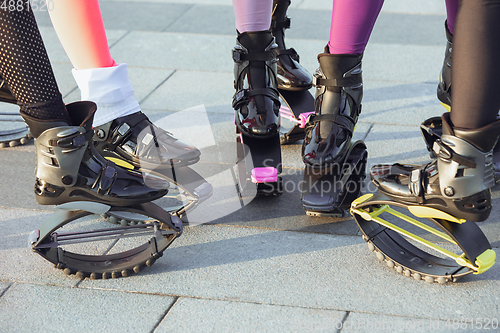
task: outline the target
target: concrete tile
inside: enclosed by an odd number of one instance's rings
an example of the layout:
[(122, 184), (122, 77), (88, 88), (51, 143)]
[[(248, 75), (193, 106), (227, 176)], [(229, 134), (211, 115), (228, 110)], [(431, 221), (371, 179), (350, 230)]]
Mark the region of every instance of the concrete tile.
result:
[(181, 71), (177, 71), (142, 103), (142, 107), (146, 109), (165, 110), (171, 111), (178, 110), (182, 110), (203, 104), (206, 107), (217, 107), (221, 112), (234, 113), (230, 106), (234, 92), (233, 83), (233, 77), (231, 73), (191, 71)]
[[(112, 48), (112, 55), (119, 61), (125, 61), (131, 66), (159, 68), (211, 71), (221, 71), (232, 72), (233, 68), (233, 63), (231, 51), (235, 44), (235, 36), (227, 36), (205, 35), (185, 33), (165, 33), (132, 31)], [(216, 85), (217, 82), (207, 81), (203, 78), (197, 78), (184, 87), (190, 87), (200, 81), (211, 86)], [(191, 93), (193, 93), (192, 89), (187, 88)], [(232, 87), (232, 78), (229, 82)]]
[[(453, 331), (452, 327), (453, 322), (431, 318), (426, 319), (422, 318), (408, 317), (390, 316), (374, 314), (350, 312), (345, 322), (338, 326), (343, 332), (387, 332), (426, 332), (449, 332)], [(456, 319), (460, 320), (462, 318), (458, 317)]]
[[(33, 189), (35, 178), (34, 174), (35, 158), (34, 145), (32, 140), (29, 144), (1, 150), (0, 166), (2, 167), (2, 180), (0, 183), (0, 189), (1, 207), (17, 208), (40, 209), (40, 207), (36, 201)], [(11, 167), (15, 164), (15, 168)]]
[(436, 95), (436, 91), (437, 83), (419, 83), (376, 81), (365, 81), (365, 86), (364, 95), (362, 103), (362, 111), (360, 115), (360, 122), (368, 122), (384, 124), (405, 125), (409, 125), (419, 127), (422, 122), (431, 117), (438, 116), (447, 111), (440, 105)]
[(438, 80), (444, 57), (444, 48), (445, 44), (436, 46), (428, 45), (387, 44), (379, 43), (369, 43), (365, 51), (363, 59), (363, 76), (364, 80), (377, 80), (392, 81), (415, 82), (436, 82), (436, 86)]
[(421, 164), (426, 161), (430, 160), (429, 155), (418, 126), (396, 126), (375, 124), (368, 135), (365, 140), (368, 150), (368, 168), (377, 163), (414, 163)]
[[(183, 14), (181, 17), (162, 31), (169, 32), (174, 32), (219, 35), (236, 35), (234, 12), (232, 6), (224, 6), (211, 4), (209, 5), (204, 5), (198, 4), (192, 6), (187, 10)], [(137, 31), (141, 29), (133, 29)]]
[[(464, 278), (459, 283), (446, 285), (428, 284), (398, 275), (395, 271), (380, 263), (368, 249), (360, 237), (276, 231), (222, 226), (198, 226), (193, 228), (186, 228), (183, 236), (179, 238), (157, 263), (139, 275), (124, 279), (101, 281), (85, 280), (80, 286), (179, 295), (233, 301), (253, 302), (311, 308), (331, 309), (430, 318), (453, 318), (460, 314), (493, 318), (498, 314), (494, 304), (498, 304), (499, 294), (493, 291), (498, 289), (498, 267), (494, 267), (485, 273)], [(481, 302), (463, 302), (463, 299), (470, 299), (470, 294)], [(444, 298), (454, 307), (442, 307)]]
[(75, 278), (71, 278), (63, 274), (62, 271), (55, 269), (51, 263), (32, 251), (28, 244), (28, 238), (31, 231), (38, 229), (46, 218), (53, 213), (49, 212), (19, 209), (0, 209), (1, 214), (0, 221), (1, 230), (0, 239), (0, 275), (3, 281), (38, 283), (50, 283), (50, 284), (71, 286), (76, 284), (79, 280)]
[[(0, 300), (0, 320), (2, 324), (1, 330), (5, 332), (20, 332), (45, 330), (53, 332), (96, 331), (152, 331), (173, 302), (173, 297), (119, 292), (104, 290), (91, 290), (50, 286), (22, 284), (15, 284)], [(37, 302), (31, 301), (31, 295), (36, 295)]]
[(12, 283), (0, 281), (0, 295), (2, 295), (3, 296), (5, 292), (12, 284)]
[[(211, 5), (219, 5), (232, 6), (232, 2), (229, 0), (149, 0), (146, 2), (155, 3), (159, 3), (168, 4), (172, 3), (185, 4), (190, 4)], [(103, 2), (120, 2), (123, 0), (100, 0)], [(143, 0), (129, 0), (132, 2), (137, 2), (141, 3), (146, 1)]]
[(437, 0), (425, 0), (416, 2), (411, 0), (386, 0), (383, 5), (382, 12), (397, 12), (401, 13), (422, 14), (438, 14), (443, 15), (445, 12), (445, 3), (441, 1)]
[(148, 31), (161, 31), (169, 27), (181, 18), (183, 19), (185, 13), (193, 5), (177, 3), (164, 4), (147, 1), (143, 1), (139, 3), (134, 1), (120, 1), (120, 3), (112, 2), (104, 2), (100, 3), (102, 15), (106, 30), (110, 29), (121, 30)]
[[(184, 298), (180, 298), (157, 328), (157, 332), (203, 332), (211, 331), (265, 332), (301, 332), (306, 331), (313, 332), (332, 332), (334, 328), (340, 325), (345, 313), (341, 311), (333, 311), (318, 309), (311, 309), (260, 304)], [(192, 313), (200, 314), (193, 317)]]

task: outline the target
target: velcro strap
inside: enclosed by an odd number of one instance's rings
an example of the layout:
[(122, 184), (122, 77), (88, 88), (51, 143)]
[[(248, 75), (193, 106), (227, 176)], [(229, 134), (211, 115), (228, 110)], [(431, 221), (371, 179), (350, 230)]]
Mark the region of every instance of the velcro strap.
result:
[(65, 148), (77, 148), (84, 147), (89, 140), (93, 137), (94, 132), (92, 130), (85, 133), (78, 132), (70, 136), (58, 139), (50, 139), (48, 143), (51, 146)]
[(352, 76), (335, 79), (328, 79), (320, 78), (313, 76), (313, 85), (315, 86), (338, 87), (349, 87), (357, 85), (362, 83), (360, 74), (352, 74)]
[(411, 193), (418, 198), (417, 199), (418, 203), (423, 203), (424, 201), (424, 191), (422, 183), (422, 173), (425, 172), (423, 169), (417, 168), (419, 169), (413, 169), (410, 174), (408, 186), (409, 186), (410, 193)]
[(460, 155), (454, 152), (453, 149), (444, 143), (439, 139), (434, 142), (433, 150), (436, 155), (441, 159), (447, 161), (453, 161), (461, 165), (465, 166), (469, 168), (476, 168), (476, 164), (474, 160)]
[(315, 123), (321, 121), (331, 121), (337, 124), (343, 128), (351, 132), (352, 133), (354, 129), (355, 125), (355, 123), (353, 119), (347, 116), (338, 114), (331, 114), (319, 115), (311, 114), (308, 119), (308, 122), (313, 123)]
[(254, 96), (261, 95), (269, 97), (275, 101), (279, 101), (279, 93), (276, 89), (272, 88), (262, 88), (256, 89), (250, 91), (246, 90), (241, 90), (235, 93), (233, 97), (233, 101), (232, 105), (234, 109), (238, 109), (243, 103), (248, 103), (249, 98)]
[(298, 62), (300, 61), (300, 58), (298, 54), (295, 49), (291, 48), (289, 49), (278, 49), (278, 53), (277, 51), (278, 56), (284, 55), (288, 55), (294, 60)]
[(236, 49), (233, 49), (233, 60), (237, 62), (248, 61), (269, 61), (274, 59), (277, 57), (278, 53), (277, 49), (273, 49), (271, 50), (258, 53), (254, 53), (250, 54), (244, 53)]
[(101, 171), (101, 172), (99, 180), (99, 186), (97, 190), (98, 193), (103, 194), (109, 194), (109, 193), (116, 178), (117, 174), (116, 170), (112, 166), (106, 165)]
[(275, 21), (273, 20), (271, 24), (271, 29), (279, 28), (283, 28), (286, 29), (290, 28), (291, 23), (291, 19), (288, 17), (286, 17), (284, 21)]

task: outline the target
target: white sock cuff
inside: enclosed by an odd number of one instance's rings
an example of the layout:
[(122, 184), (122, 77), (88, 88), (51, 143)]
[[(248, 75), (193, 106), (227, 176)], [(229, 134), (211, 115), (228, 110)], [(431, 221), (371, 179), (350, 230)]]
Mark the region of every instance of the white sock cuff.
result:
[(95, 102), (97, 105), (97, 111), (94, 117), (93, 126), (99, 126), (119, 117), (125, 116), (140, 111), (140, 107), (134, 95), (133, 87), (128, 75), (127, 65), (124, 63), (113, 67), (97, 68), (79, 70), (73, 69), (72, 73), (81, 91), (81, 99)]

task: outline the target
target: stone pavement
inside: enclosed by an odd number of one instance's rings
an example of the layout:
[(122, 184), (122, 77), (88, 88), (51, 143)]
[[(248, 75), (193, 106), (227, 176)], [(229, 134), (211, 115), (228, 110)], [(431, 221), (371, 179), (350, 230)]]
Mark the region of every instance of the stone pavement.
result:
[[(429, 284), (404, 277), (379, 262), (363, 241), (353, 219), (314, 218), (304, 215), (296, 186), (301, 178), (300, 143), (283, 147), (285, 192), (281, 197), (257, 199), (240, 209), (233, 209), (230, 197), (219, 197), (228, 186), (217, 172), (226, 169), (235, 158), (233, 150), (213, 149), (235, 141), (232, 104), (233, 86), (231, 50), (235, 39), (234, 19), (230, 0), (146, 0), (124, 1), (100, 0), (112, 55), (116, 61), (128, 63), (130, 75), (143, 110), (154, 120), (159, 120), (178, 111), (204, 105), (210, 126), (206, 138), (186, 115), (170, 125), (175, 135), (203, 148), (202, 160), (195, 166), (202, 175), (206, 171), (215, 187), (215, 195), (193, 213), (193, 221), (204, 224), (186, 227), (184, 233), (156, 264), (131, 277), (111, 280), (84, 280), (65, 275), (28, 248), (27, 237), (54, 209), (37, 205), (33, 193), (34, 144), (0, 150), (0, 332), (71, 332), (96, 330), (110, 332), (385, 332), (427, 332), (472, 331), (482, 326), (489, 331), (498, 331), (500, 285), (498, 264), (482, 275), (470, 275), (447, 285)], [(445, 39), (443, 26), (445, 9), (443, 0), (386, 0), (364, 57), (365, 98), (355, 137), (365, 140), (369, 151), (369, 163), (402, 161), (420, 163), (429, 158), (418, 128), (421, 121), (445, 111), (437, 102), (435, 92), (444, 53)], [(316, 57), (328, 40), (331, 9), (331, 0), (294, 0), (289, 11), (293, 28), (287, 31), (287, 45), (297, 50), (305, 67), (312, 73), (317, 66)], [(72, 67), (55, 34), (46, 13), (40, 11), (36, 14), (65, 102), (78, 101), (79, 93), (70, 72)], [(488, 221), (481, 224), (496, 253), (500, 244), (499, 211), (499, 186), (493, 189), (495, 209)], [(2, 105), (2, 111), (18, 111), (14, 106)], [(190, 116), (203, 114), (198, 107)], [(459, 325), (460, 319), (474, 321)]]

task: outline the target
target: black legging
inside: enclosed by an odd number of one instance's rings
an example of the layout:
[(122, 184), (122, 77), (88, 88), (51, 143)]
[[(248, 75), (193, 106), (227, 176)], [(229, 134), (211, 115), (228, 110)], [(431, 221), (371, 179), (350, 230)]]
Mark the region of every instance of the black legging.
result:
[(453, 40), (452, 71), (452, 86), (453, 86), (451, 119), (454, 126), (466, 129), (476, 129), (491, 123), (496, 119), (500, 106), (500, 0), (463, 0), (460, 5)]
[(35, 18), (31, 9), (27, 10), (25, 1), (22, 10), (18, 11), (18, 7), (12, 8), (0, 9), (0, 74), (7, 83), (18, 102), (21, 112), (39, 119), (69, 119), (52, 70)]

